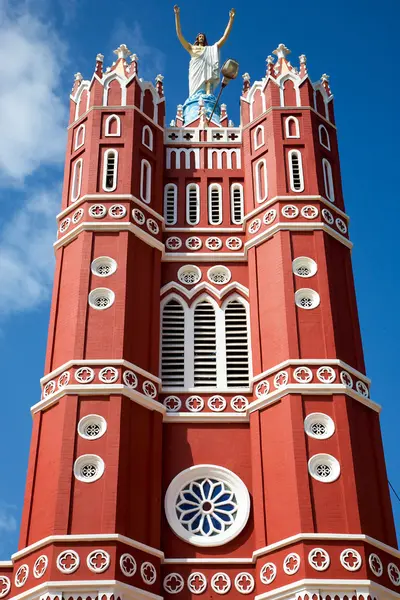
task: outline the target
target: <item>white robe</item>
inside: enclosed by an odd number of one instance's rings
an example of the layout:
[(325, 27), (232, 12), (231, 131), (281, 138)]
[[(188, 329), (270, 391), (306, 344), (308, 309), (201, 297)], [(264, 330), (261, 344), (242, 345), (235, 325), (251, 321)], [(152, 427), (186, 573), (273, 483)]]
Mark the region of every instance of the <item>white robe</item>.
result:
[(219, 49), (216, 42), (213, 46), (192, 46), (191, 57), (189, 68), (189, 96), (191, 96), (201, 89), (205, 89), (205, 82), (211, 82), (211, 91), (214, 90), (219, 81)]

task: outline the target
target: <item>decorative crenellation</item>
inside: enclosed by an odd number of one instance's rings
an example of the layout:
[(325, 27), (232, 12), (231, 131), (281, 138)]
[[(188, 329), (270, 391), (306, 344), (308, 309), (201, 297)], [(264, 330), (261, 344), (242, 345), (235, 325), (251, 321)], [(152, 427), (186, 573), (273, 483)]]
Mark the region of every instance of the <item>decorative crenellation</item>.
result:
[(240, 571), (236, 573), (236, 568), (234, 572), (218, 571), (212, 574), (206, 574), (201, 571), (195, 571), (187, 575), (186, 573), (182, 574), (178, 572), (171, 572), (165, 575), (163, 581), (163, 588), (166, 593), (172, 595), (180, 594), (185, 588), (191, 593), (195, 595), (201, 595), (209, 588), (217, 594), (222, 595), (230, 591), (232, 587), (238, 592), (245, 595), (252, 593), (255, 587), (255, 580), (252, 574), (246, 571)]
[(202, 412), (217, 413), (233, 411), (237, 413), (245, 413), (249, 405), (249, 399), (246, 395), (236, 394), (228, 398), (223, 395), (218, 394), (202, 395), (193, 394), (183, 395), (178, 395), (172, 394), (166, 395), (160, 394), (160, 400), (166, 408), (168, 413), (177, 413), (181, 412), (198, 413)]
[(169, 228), (168, 234), (166, 232), (164, 241), (166, 252), (192, 252), (194, 253), (199, 251), (207, 253), (212, 253), (220, 251), (238, 252), (242, 250), (244, 241), (242, 232), (238, 232), (235, 236), (230, 233), (214, 235), (210, 235), (212, 232), (211, 227), (209, 233), (202, 232), (197, 235), (178, 233), (180, 234), (170, 235), (173, 228)]
[(242, 129), (239, 127), (229, 127), (207, 128), (203, 130), (198, 127), (194, 128), (186, 127), (171, 127), (166, 129), (165, 128), (164, 139), (166, 145), (187, 144), (200, 144), (205, 143), (210, 144), (220, 144), (229, 145), (234, 144), (236, 145), (242, 143)]
[(132, 368), (127, 368), (121, 365), (114, 366), (108, 365), (91, 365), (89, 361), (83, 366), (71, 365), (60, 374), (53, 377), (49, 374), (42, 382), (42, 400), (49, 399), (55, 394), (60, 392), (69, 386), (90, 385), (106, 385), (121, 384), (132, 390), (134, 390), (152, 399), (156, 398), (158, 390), (158, 384), (152, 381), (138, 370), (132, 364)]

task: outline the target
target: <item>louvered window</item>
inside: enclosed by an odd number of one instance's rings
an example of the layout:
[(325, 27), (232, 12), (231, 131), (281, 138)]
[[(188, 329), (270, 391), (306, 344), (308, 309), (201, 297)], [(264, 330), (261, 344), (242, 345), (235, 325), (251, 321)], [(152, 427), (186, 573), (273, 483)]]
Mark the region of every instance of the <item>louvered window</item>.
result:
[(231, 217), (232, 223), (237, 224), (241, 224), (243, 221), (243, 213), (244, 209), (243, 202), (243, 187), (240, 183), (236, 183), (231, 186)]
[(214, 225), (221, 224), (222, 220), (222, 187), (218, 184), (213, 184), (209, 186), (209, 223)]
[(217, 364), (216, 341), (216, 320), (214, 307), (208, 302), (204, 301), (197, 305), (194, 312), (194, 387), (216, 387), (217, 383)]
[(164, 191), (164, 216), (166, 225), (175, 225), (177, 218), (177, 188), (176, 184), (166, 184)]
[(103, 187), (104, 191), (115, 191), (117, 184), (117, 175), (118, 157), (118, 153), (114, 150), (107, 150), (104, 155), (103, 181)]
[(302, 192), (304, 189), (304, 184), (302, 162), (302, 157), (300, 151), (296, 150), (291, 150), (288, 155), (289, 163), (290, 185), (290, 190), (297, 192)]
[(247, 315), (245, 306), (237, 300), (233, 300), (226, 305), (225, 312), (225, 330), (227, 387), (247, 387), (249, 384), (249, 352)]
[(162, 348), (161, 355), (161, 374), (162, 382), (164, 387), (183, 387), (184, 383), (184, 366), (185, 350), (184, 346), (185, 338), (185, 318), (183, 306), (176, 300), (172, 299), (163, 307), (162, 320), (162, 337), (161, 344)]
[(191, 225), (195, 225), (199, 223), (200, 217), (200, 193), (198, 184), (192, 183), (187, 186), (186, 191), (186, 217), (187, 223)]

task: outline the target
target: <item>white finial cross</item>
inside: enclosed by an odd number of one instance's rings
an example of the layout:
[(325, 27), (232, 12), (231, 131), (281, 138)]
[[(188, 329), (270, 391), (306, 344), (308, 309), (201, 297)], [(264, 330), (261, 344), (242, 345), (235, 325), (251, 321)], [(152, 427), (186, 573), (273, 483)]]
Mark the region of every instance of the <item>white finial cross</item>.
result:
[(278, 60), (282, 58), (284, 58), (285, 59), (287, 55), (291, 53), (291, 52), (284, 44), (280, 43), (276, 50), (273, 51), (273, 55), (274, 54), (277, 56)]
[(329, 82), (330, 76), (326, 74), (323, 74), (321, 77), (321, 82)]
[(131, 53), (131, 52), (127, 47), (125, 44), (122, 44), (113, 52), (117, 55), (118, 59), (126, 59)]

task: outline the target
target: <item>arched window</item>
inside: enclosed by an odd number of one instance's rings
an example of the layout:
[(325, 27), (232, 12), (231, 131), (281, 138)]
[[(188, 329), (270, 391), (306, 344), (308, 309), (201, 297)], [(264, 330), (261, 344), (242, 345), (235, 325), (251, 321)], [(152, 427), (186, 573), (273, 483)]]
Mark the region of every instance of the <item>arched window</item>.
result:
[(164, 387), (184, 387), (185, 353), (185, 315), (183, 305), (175, 299), (171, 299), (164, 305), (162, 313), (161, 359), (161, 373), (162, 383)]
[(141, 169), (140, 192), (140, 196), (143, 202), (150, 203), (151, 199), (151, 166), (148, 161), (143, 159), (141, 163)]
[(289, 165), (290, 185), (290, 189), (295, 192), (300, 192), (304, 191), (304, 182), (301, 151), (296, 150), (290, 150), (288, 154)]
[(117, 151), (113, 149), (109, 149), (104, 152), (103, 167), (103, 190), (110, 192), (115, 190), (117, 186), (118, 155)]
[(267, 167), (265, 159), (261, 159), (256, 163), (255, 168), (255, 179), (256, 199), (258, 203), (262, 203), (267, 199), (268, 195), (268, 188)]
[(174, 225), (177, 220), (177, 184), (170, 183), (165, 186), (164, 191), (164, 217), (166, 225)]
[(81, 190), (82, 175), (83, 165), (83, 159), (79, 159), (74, 163), (73, 170), (72, 180), (71, 195), (71, 201), (73, 202), (77, 201), (80, 196)]
[(332, 169), (331, 165), (325, 157), (322, 161), (324, 180), (325, 193), (327, 197), (331, 202), (335, 201), (334, 189), (333, 180)]
[(254, 136), (253, 140), (254, 150), (256, 150), (262, 146), (264, 145), (264, 128), (261, 124), (255, 128), (254, 132)]
[(80, 147), (84, 144), (85, 138), (85, 126), (86, 125), (82, 124), (77, 128), (75, 135), (74, 151)]
[(300, 138), (299, 122), (297, 118), (292, 116), (289, 117), (285, 119), (285, 134), (286, 138)]
[(194, 387), (216, 387), (217, 383), (217, 346), (216, 323), (215, 309), (211, 303), (207, 301), (203, 301), (196, 305), (194, 312)]
[(121, 124), (120, 117), (117, 115), (111, 115), (106, 119), (105, 126), (105, 136), (110, 137), (120, 136), (121, 134)]
[(330, 143), (330, 139), (329, 134), (325, 126), (321, 124), (320, 126), (319, 124), (319, 138), (320, 144), (330, 151), (331, 148)]
[(148, 125), (143, 126), (142, 135), (142, 144), (146, 147), (151, 150), (153, 150), (153, 133), (151, 129)]
[(225, 306), (225, 331), (226, 353), (226, 369), (227, 387), (244, 387), (249, 385), (249, 353), (248, 332), (247, 313), (246, 308), (239, 300), (232, 300)]
[(222, 189), (220, 184), (210, 184), (208, 191), (208, 201), (209, 223), (215, 225), (221, 224), (222, 220)]
[(186, 188), (186, 217), (187, 223), (191, 225), (195, 225), (199, 223), (200, 217), (200, 189), (198, 184), (194, 183), (189, 183)]
[(235, 183), (231, 185), (231, 219), (232, 223), (237, 224), (242, 224), (244, 215), (243, 185), (239, 183)]

